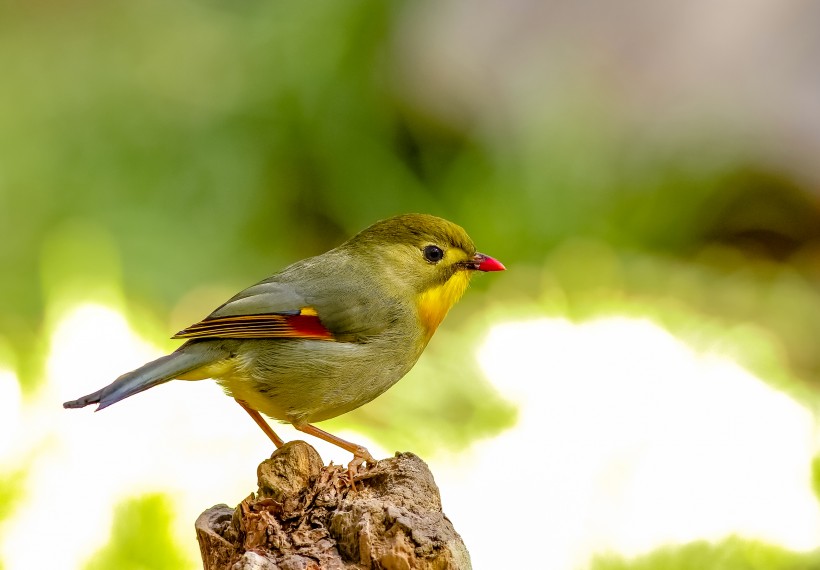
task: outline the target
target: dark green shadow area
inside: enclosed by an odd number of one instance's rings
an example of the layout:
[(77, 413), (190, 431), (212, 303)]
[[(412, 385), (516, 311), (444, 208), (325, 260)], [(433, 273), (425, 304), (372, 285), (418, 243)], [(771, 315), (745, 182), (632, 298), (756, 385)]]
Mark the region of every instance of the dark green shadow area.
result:
[(760, 542), (732, 537), (717, 543), (699, 541), (681, 546), (661, 548), (647, 555), (628, 560), (614, 556), (597, 557), (590, 566), (590, 570), (813, 570), (820, 569), (820, 551), (808, 553), (798, 553)]
[(161, 494), (151, 494), (123, 502), (117, 506), (109, 543), (98, 552), (85, 567), (84, 570), (178, 570), (191, 567), (191, 563), (173, 541), (171, 534), (172, 511), (170, 498)]

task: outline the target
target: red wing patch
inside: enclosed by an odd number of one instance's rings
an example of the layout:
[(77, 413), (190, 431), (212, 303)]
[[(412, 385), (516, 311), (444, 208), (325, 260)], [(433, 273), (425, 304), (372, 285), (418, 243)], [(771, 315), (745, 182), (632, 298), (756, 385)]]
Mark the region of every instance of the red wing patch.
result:
[(190, 338), (242, 338), (246, 339), (277, 338), (296, 338), (334, 340), (333, 334), (323, 326), (315, 310), (310, 307), (305, 307), (297, 314), (283, 314), (277, 313), (269, 314), (232, 316), (207, 319), (190, 326), (174, 335), (173, 339)]

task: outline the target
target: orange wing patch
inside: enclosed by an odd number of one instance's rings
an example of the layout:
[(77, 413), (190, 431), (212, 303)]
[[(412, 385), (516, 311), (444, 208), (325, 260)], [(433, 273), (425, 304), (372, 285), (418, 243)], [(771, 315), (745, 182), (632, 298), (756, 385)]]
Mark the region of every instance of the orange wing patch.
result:
[(175, 334), (172, 338), (176, 339), (189, 338), (242, 338), (246, 339), (277, 338), (296, 338), (334, 340), (333, 334), (323, 326), (316, 311), (311, 307), (304, 307), (296, 314), (278, 313), (251, 315), (243, 315), (206, 319), (189, 327)]

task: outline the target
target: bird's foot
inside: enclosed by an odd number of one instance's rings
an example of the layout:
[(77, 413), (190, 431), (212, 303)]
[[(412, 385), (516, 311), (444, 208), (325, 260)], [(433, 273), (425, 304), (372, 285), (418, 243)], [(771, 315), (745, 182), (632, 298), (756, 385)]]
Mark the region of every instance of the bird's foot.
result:
[(375, 465), (377, 461), (372, 456), (366, 448), (358, 446), (358, 449), (354, 452), (354, 456), (348, 465), (348, 470), (353, 473), (357, 472), (362, 465), (366, 463), (367, 465), (371, 467)]
[(348, 465), (348, 479), (351, 487), (355, 490), (354, 482), (362, 467), (365, 463), (369, 467), (375, 466), (377, 462), (365, 447), (357, 445), (353, 451), (354, 456)]

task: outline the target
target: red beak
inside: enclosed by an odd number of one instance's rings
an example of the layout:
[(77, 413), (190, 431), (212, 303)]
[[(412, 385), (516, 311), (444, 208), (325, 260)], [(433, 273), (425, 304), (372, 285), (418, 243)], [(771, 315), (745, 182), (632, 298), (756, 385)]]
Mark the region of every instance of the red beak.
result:
[(473, 258), (473, 263), (472, 267), (477, 270), (485, 272), (496, 271), (502, 271), (506, 269), (504, 265), (499, 261), (489, 256), (477, 252)]

